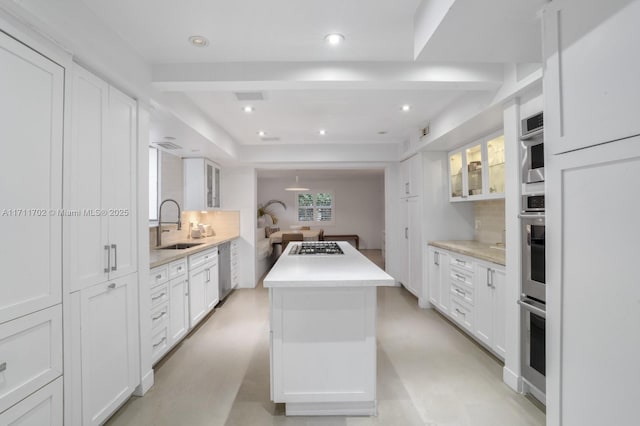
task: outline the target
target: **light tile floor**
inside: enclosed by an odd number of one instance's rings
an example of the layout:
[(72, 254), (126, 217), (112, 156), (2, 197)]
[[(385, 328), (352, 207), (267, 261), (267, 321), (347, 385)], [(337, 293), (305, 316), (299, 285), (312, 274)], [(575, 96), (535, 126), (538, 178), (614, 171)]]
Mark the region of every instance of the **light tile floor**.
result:
[[(417, 300), (401, 287), (378, 288), (378, 417), (285, 417), (283, 404), (273, 404), (269, 398), (268, 297), (268, 291), (260, 286), (255, 289), (235, 290), (215, 312), (155, 367), (155, 385), (143, 398), (132, 397), (109, 421), (109, 425), (223, 426), (302, 425), (342, 426), (375, 425), (404, 426), (420, 425), (457, 426), (529, 426), (545, 424), (545, 414), (525, 397), (510, 390), (502, 381), (502, 365), (454, 326), (433, 310), (422, 310), (417, 305)], [(377, 264), (382, 265), (380, 251), (362, 251)]]

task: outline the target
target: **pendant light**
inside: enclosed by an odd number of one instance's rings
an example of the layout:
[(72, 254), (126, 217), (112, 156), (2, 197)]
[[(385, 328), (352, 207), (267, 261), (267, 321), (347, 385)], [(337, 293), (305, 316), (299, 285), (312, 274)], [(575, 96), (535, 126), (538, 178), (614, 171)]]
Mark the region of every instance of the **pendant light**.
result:
[(297, 174), (296, 176), (295, 183), (292, 184), (285, 188), (286, 191), (308, 191), (309, 189), (310, 188), (303, 187), (299, 184), (299, 180)]

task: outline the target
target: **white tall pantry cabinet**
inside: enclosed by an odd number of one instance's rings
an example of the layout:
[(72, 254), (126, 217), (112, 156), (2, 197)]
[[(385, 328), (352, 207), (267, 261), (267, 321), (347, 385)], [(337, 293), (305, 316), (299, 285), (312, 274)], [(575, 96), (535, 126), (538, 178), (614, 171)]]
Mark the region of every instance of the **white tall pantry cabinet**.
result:
[(0, 142), (2, 149), (0, 161), (0, 228), (4, 248), (0, 261), (3, 278), (0, 287), (0, 424), (62, 425), (62, 270), (62, 218), (56, 213), (62, 206), (62, 160), (64, 92), (64, 68), (35, 51), (0, 32)]
[(139, 339), (137, 257), (136, 194), (137, 131), (136, 102), (115, 89), (99, 78), (78, 66), (73, 67), (71, 132), (65, 166), (65, 207), (80, 214), (65, 217), (64, 265), (71, 310), (69, 355), (72, 362), (68, 362), (65, 417), (67, 423), (89, 425), (102, 423), (134, 392), (139, 374)]
[(401, 202), (401, 236), (402, 240), (400, 257), (401, 261), (400, 274), (399, 278), (403, 285), (419, 299), (423, 297), (422, 284), (423, 265), (422, 206), (422, 154), (419, 153), (400, 163), (400, 169), (401, 185), (400, 190)]
[(638, 222), (640, 207), (637, 186), (640, 174), (640, 87), (640, 52), (636, 46), (640, 36), (640, 0), (614, 0), (605, 2), (554, 1), (547, 5), (543, 13), (544, 53), (546, 72), (544, 77), (546, 178), (547, 292), (547, 425), (566, 426), (594, 424), (628, 425), (637, 423), (637, 407), (640, 396), (638, 381), (640, 374), (640, 288), (636, 264), (640, 256)]

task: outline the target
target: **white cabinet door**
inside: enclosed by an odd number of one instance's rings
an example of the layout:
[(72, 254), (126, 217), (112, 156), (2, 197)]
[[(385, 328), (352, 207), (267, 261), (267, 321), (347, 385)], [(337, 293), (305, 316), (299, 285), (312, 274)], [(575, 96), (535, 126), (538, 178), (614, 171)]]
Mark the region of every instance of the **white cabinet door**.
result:
[(205, 270), (206, 271), (205, 292), (205, 303), (206, 311), (208, 312), (214, 308), (219, 301), (219, 270), (217, 260), (216, 263), (207, 267)]
[[(633, 424), (638, 412), (638, 378), (640, 374), (640, 332), (640, 286), (638, 282), (638, 260), (640, 256), (638, 221), (640, 202), (635, 186), (640, 175), (640, 137), (636, 137), (552, 157), (545, 164), (547, 175), (547, 266), (547, 319), (546, 323), (547, 359), (547, 418), (550, 425)], [(616, 407), (608, 411), (602, 407)], [(607, 390), (598, 393), (594, 389)]]
[(102, 80), (79, 66), (75, 66), (73, 72), (73, 93), (72, 132), (66, 156), (65, 179), (66, 194), (65, 207), (79, 214), (65, 218), (64, 227), (69, 244), (65, 245), (70, 291), (76, 291), (112, 279), (127, 275), (137, 270), (136, 241), (136, 125), (136, 102), (111, 87)]
[(62, 274), (61, 267), (62, 217), (56, 213), (62, 206), (62, 158), (64, 69), (31, 49), (0, 32), (0, 139), (2, 143), (2, 154), (0, 158), (0, 232), (2, 236), (3, 254), (0, 258), (0, 268), (3, 282), (0, 300), (0, 323), (61, 302)]
[(506, 355), (506, 274), (504, 268), (493, 268), (491, 279), (493, 294), (493, 337), (492, 348), (495, 353), (504, 359)]
[(493, 322), (494, 318), (493, 311), (493, 290), (491, 286), (491, 270), (486, 264), (478, 263), (475, 276), (474, 291), (474, 312), (475, 316), (474, 323), (474, 334), (480, 341), (489, 347), (492, 345), (493, 333)]
[(109, 86), (109, 134), (108, 141), (103, 150), (106, 162), (103, 172), (103, 192), (106, 196), (102, 207), (107, 210), (108, 216), (109, 242), (112, 258), (109, 278), (113, 279), (127, 275), (137, 270), (136, 227), (136, 148), (136, 130), (137, 126), (136, 109), (137, 102)]
[(640, 74), (640, 52), (637, 47), (637, 41), (640, 37), (640, 1), (616, 0), (589, 2), (575, 0), (556, 0), (547, 4), (543, 16), (544, 51), (545, 69), (543, 82), (545, 106), (545, 151), (550, 155), (640, 134), (640, 86), (637, 79)]
[(206, 315), (207, 311), (205, 303), (205, 298), (208, 273), (204, 268), (200, 268), (189, 272), (189, 315), (190, 321), (189, 328), (191, 329)]
[(439, 261), (438, 257), (441, 252), (433, 247), (429, 247), (428, 252), (428, 281), (429, 301), (436, 307), (440, 307), (441, 294), (440, 291), (440, 281), (441, 277)]
[(201, 158), (185, 158), (183, 161), (184, 185), (184, 210), (209, 210), (220, 207), (220, 169), (216, 164), (207, 159)]
[(63, 379), (60, 377), (42, 388), (25, 399), (0, 414), (0, 425), (7, 426), (63, 426)]
[(449, 278), (450, 274), (449, 270), (450, 264), (450, 258), (449, 254), (445, 251), (439, 251), (438, 260), (440, 272), (440, 276), (439, 280), (440, 284), (440, 296), (439, 307), (444, 313), (448, 313), (450, 310), (450, 280)]
[(82, 396), (83, 400), (82, 409), (83, 424), (89, 425), (100, 424), (118, 408), (133, 392), (139, 376), (139, 349), (137, 303), (137, 278), (135, 273), (126, 277), (88, 288), (81, 291), (81, 320)]
[(400, 179), (401, 183), (400, 190), (400, 198), (413, 197), (420, 195), (422, 187), (422, 158), (421, 154), (416, 154), (400, 163)]
[(182, 276), (171, 280), (169, 284), (170, 297), (169, 306), (169, 338), (171, 346), (185, 336), (189, 329), (188, 280), (186, 276)]
[[(65, 183), (67, 191), (64, 207), (81, 212), (78, 216), (65, 217), (64, 221), (65, 235), (65, 256), (72, 261), (67, 262), (70, 290), (74, 291), (100, 283), (108, 279), (110, 249), (108, 241), (107, 217), (98, 213), (103, 206), (104, 193), (103, 172), (104, 142), (107, 138), (108, 84), (82, 68), (73, 66), (72, 133), (66, 148)], [(86, 214), (85, 209), (92, 210), (92, 214)]]
[(408, 199), (400, 200), (400, 221), (399, 226), (401, 234), (400, 236), (401, 240), (398, 246), (400, 251), (399, 256), (399, 267), (398, 280), (406, 286), (408, 286), (409, 272), (409, 244), (408, 211)]
[(422, 260), (423, 255), (422, 248), (422, 231), (420, 213), (420, 204), (417, 198), (407, 199), (408, 214), (409, 271), (408, 282), (409, 289), (419, 298), (422, 297), (422, 269), (423, 265)]

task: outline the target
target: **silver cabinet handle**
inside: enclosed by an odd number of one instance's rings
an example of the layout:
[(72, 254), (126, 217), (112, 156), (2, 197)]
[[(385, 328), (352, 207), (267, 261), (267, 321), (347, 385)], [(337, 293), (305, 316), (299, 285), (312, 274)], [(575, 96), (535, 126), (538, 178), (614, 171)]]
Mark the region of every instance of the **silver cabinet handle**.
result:
[(409, 194), (410, 192), (409, 187), (410, 183), (408, 182), (406, 182), (405, 185), (405, 194)]
[(111, 244), (111, 247), (114, 251), (114, 266), (111, 267), (111, 271), (116, 271), (117, 269), (117, 245), (115, 244)]
[(156, 275), (155, 279), (156, 277), (156, 281), (157, 280), (162, 278), (162, 276), (163, 275), (159, 274), (157, 275)]
[(109, 245), (105, 245), (104, 248), (106, 250), (107, 254), (107, 265), (104, 269), (104, 273), (108, 273), (110, 269), (111, 259), (111, 254)]
[(405, 227), (405, 239), (408, 239), (408, 227)]
[(182, 269), (182, 266), (180, 266), (176, 269), (179, 271), (183, 270)]
[(490, 287), (491, 287), (491, 282), (490, 284), (491, 279), (490, 277), (491, 273), (491, 269), (489, 268), (487, 268), (487, 286)]
[(494, 273), (496, 271), (492, 269), (488, 269), (490, 270), (490, 276), (489, 274), (490, 280), (490, 285), (492, 289), (495, 289), (494, 282)]
[(466, 296), (466, 293), (465, 292), (458, 289), (455, 289), (455, 290), (458, 294), (462, 296)]
[(441, 253), (437, 252), (434, 252), (434, 264), (438, 266), (439, 266), (439, 254)]
[(466, 265), (466, 261), (456, 258), (455, 260), (457, 261), (455, 262), (461, 265)]
[(455, 310), (455, 311), (460, 314), (464, 316), (466, 316), (466, 314), (458, 309), (457, 307)]
[(4, 362), (0, 364), (0, 373), (6, 371), (7, 367), (7, 363), (5, 362)]
[(164, 292), (159, 295), (154, 297), (152, 297), (152, 301), (154, 301), (160, 299), (166, 295), (166, 293)]
[(112, 283), (108, 285), (107, 288), (110, 289), (115, 289), (116, 285), (116, 283)]
[(152, 321), (155, 321), (161, 318), (166, 315), (166, 312), (164, 311), (157, 316), (152, 318)]
[(461, 275), (456, 273), (455, 275), (458, 280), (461, 281), (466, 282), (466, 281), (465, 277)]
[(163, 337), (159, 342), (153, 345), (153, 348), (155, 348), (159, 346), (165, 341), (166, 341), (166, 337)]
[(522, 300), (518, 300), (517, 302), (522, 308), (539, 316), (546, 319), (546, 311), (532, 305)]

